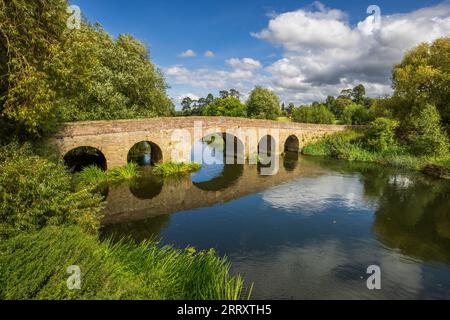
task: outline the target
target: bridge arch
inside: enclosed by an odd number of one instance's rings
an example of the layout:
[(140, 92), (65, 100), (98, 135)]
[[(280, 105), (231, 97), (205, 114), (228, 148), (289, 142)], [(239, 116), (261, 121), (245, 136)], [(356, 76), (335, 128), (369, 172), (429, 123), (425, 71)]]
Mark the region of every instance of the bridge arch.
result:
[(149, 141), (141, 141), (136, 143), (132, 146), (128, 152), (127, 159), (127, 163), (133, 162), (141, 166), (155, 165), (161, 163), (163, 160), (163, 154), (161, 149), (156, 143)]
[(202, 168), (197, 172), (192, 175), (192, 181), (195, 187), (204, 191), (217, 191), (225, 189), (233, 185), (242, 176), (243, 170), (243, 164), (245, 163), (244, 144), (240, 139), (232, 134), (219, 131), (218, 132), (206, 135), (200, 140), (194, 143), (191, 154), (192, 161), (198, 162), (202, 164)]
[(263, 136), (260, 140), (258, 144), (258, 155), (263, 156), (271, 156), (272, 154), (277, 152), (277, 147), (275, 138), (271, 135), (270, 134)]
[(300, 142), (297, 136), (295, 135), (290, 135), (286, 140), (284, 146), (284, 151), (287, 152), (299, 152), (300, 148)]
[(94, 147), (88, 146), (80, 146), (70, 150), (66, 153), (63, 158), (65, 164), (71, 171), (76, 172), (82, 171), (85, 168), (91, 166), (96, 166), (102, 170), (106, 171), (108, 167), (107, 164), (107, 160), (103, 152), (99, 149)]

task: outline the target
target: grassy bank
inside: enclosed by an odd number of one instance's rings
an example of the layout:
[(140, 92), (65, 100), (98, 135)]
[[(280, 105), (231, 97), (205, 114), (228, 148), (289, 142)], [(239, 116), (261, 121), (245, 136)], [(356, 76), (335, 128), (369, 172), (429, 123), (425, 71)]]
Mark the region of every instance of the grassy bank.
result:
[(179, 163), (169, 162), (162, 164), (158, 165), (153, 169), (153, 173), (156, 175), (166, 177), (172, 176), (183, 175), (193, 172), (195, 172), (201, 169), (202, 165), (194, 162), (188, 163)]
[[(202, 299), (230, 299), (248, 298), (249, 291), (244, 290), (243, 280), (239, 276), (233, 277), (229, 275), (230, 265), (226, 258), (217, 258), (213, 251), (196, 253), (194, 249), (178, 250), (168, 246), (160, 247), (157, 243), (149, 242), (138, 245), (124, 242), (114, 245), (107, 241), (101, 242), (94, 236), (87, 235), (79, 227), (48, 227), (36, 233), (24, 234), (0, 243), (0, 299), (130, 299), (150, 299), (154, 300), (185, 299), (191, 300)], [(67, 280), (70, 275), (65, 272), (70, 265), (77, 265), (81, 270), (81, 290), (67, 290)]]
[[(90, 168), (77, 175), (78, 183), (75, 187), (72, 175), (63, 164), (36, 155), (30, 145), (11, 144), (0, 148), (0, 200), (0, 250), (0, 299), (206, 299), (242, 299), (248, 297), (249, 291), (245, 291), (243, 280), (238, 276), (231, 276), (229, 261), (225, 258), (217, 257), (213, 251), (197, 252), (193, 249), (180, 250), (153, 242), (138, 244), (126, 241), (114, 244), (110, 241), (101, 241), (98, 235), (103, 205), (102, 197), (96, 193), (94, 187), (101, 183), (134, 178), (138, 168), (132, 165), (107, 172)], [(69, 276), (66, 271), (72, 264), (81, 268), (81, 290), (69, 290), (66, 282)]]
[(441, 178), (450, 179), (450, 156), (434, 157), (415, 156), (404, 146), (393, 144), (383, 151), (376, 151), (368, 149), (365, 142), (365, 131), (348, 130), (323, 138), (317, 142), (306, 145), (302, 152), (304, 155), (315, 156), (351, 161), (369, 162), (415, 170)]

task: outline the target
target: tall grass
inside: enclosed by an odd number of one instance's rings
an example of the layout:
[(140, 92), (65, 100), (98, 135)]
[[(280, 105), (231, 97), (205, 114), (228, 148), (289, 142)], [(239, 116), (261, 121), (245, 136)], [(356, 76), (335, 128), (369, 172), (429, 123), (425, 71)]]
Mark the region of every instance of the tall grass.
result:
[(183, 175), (193, 172), (195, 172), (201, 169), (202, 165), (194, 162), (188, 163), (181, 163), (169, 162), (163, 164), (157, 165), (153, 170), (153, 174), (161, 176), (166, 177), (170, 176)]
[[(224, 299), (231, 300), (249, 298), (251, 289), (246, 288), (241, 276), (230, 276), (230, 265), (227, 259), (217, 257), (213, 250), (197, 252), (193, 249), (177, 250), (170, 246), (161, 247), (155, 242), (146, 242), (139, 245), (129, 242), (114, 244), (107, 241), (99, 242), (96, 237), (87, 235), (77, 227), (48, 227), (36, 233), (24, 234), (0, 243), (0, 299), (110, 299), (115, 300), (120, 299), (185, 300), (215, 300)], [(68, 276), (66, 268), (75, 264), (81, 268), (81, 290), (68, 290), (66, 283)]]
[(78, 186), (86, 186), (95, 188), (103, 185), (109, 183), (116, 183), (124, 181), (133, 179), (140, 176), (140, 170), (138, 165), (132, 162), (125, 165), (127, 166), (115, 168), (109, 171), (104, 171), (96, 166), (91, 166), (86, 168), (80, 172), (75, 175), (75, 181)]

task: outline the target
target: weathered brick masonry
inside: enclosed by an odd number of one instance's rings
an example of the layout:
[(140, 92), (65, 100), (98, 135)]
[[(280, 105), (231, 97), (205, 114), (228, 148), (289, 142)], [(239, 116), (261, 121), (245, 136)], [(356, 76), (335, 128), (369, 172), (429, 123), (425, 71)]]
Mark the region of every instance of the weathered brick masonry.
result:
[[(68, 123), (51, 141), (57, 148), (61, 156), (78, 147), (86, 146), (96, 148), (102, 152), (107, 160), (108, 169), (126, 164), (128, 153), (135, 144), (142, 141), (148, 141), (158, 145), (162, 152), (163, 162), (172, 160), (172, 154), (179, 148), (183, 147), (173, 141), (173, 133), (178, 129), (185, 129), (190, 135), (190, 144), (193, 145), (196, 139), (194, 130), (195, 124), (202, 124), (205, 135), (215, 132), (226, 133), (239, 132), (243, 130), (256, 130), (259, 139), (268, 134), (272, 135), (276, 143), (275, 151), (281, 154), (284, 150), (286, 141), (292, 135), (298, 138), (300, 145), (300, 149), (307, 143), (332, 133), (344, 130), (347, 126), (291, 123), (241, 118), (215, 117), (174, 117), (170, 118), (157, 118), (133, 120), (99, 121)], [(246, 147), (246, 157), (254, 151)]]

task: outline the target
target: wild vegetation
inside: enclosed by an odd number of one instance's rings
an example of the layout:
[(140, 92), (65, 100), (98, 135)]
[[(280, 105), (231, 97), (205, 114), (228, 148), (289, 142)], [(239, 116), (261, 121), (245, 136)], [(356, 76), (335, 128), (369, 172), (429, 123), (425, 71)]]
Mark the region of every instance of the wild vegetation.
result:
[(138, 165), (132, 162), (122, 167), (118, 167), (108, 171), (104, 171), (95, 165), (87, 167), (80, 172), (75, 174), (74, 178), (79, 188), (87, 187), (96, 188), (103, 185), (108, 184), (112, 184), (134, 179), (139, 177), (141, 173)]
[(202, 165), (194, 162), (188, 163), (181, 163), (169, 162), (167, 163), (159, 164), (154, 167), (153, 172), (156, 175), (166, 177), (180, 175), (184, 175), (190, 173), (195, 172), (201, 169)]
[[(139, 244), (128, 242), (112, 243), (108, 241), (101, 242), (94, 236), (87, 234), (77, 226), (48, 227), (37, 233), (23, 233), (16, 237), (0, 242), (0, 299), (127, 299), (152, 299), (160, 300), (175, 299), (179, 300), (212, 299), (227, 299), (231, 300), (248, 298), (251, 288), (245, 288), (242, 278), (230, 276), (230, 265), (226, 258), (218, 258), (212, 250), (197, 252), (192, 248), (177, 250), (170, 246), (163, 247), (154, 242), (146, 242)], [(80, 290), (67, 290), (67, 277), (66, 268), (76, 264), (82, 272), (82, 284)]]

